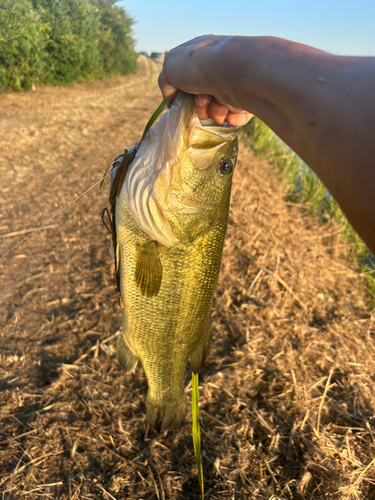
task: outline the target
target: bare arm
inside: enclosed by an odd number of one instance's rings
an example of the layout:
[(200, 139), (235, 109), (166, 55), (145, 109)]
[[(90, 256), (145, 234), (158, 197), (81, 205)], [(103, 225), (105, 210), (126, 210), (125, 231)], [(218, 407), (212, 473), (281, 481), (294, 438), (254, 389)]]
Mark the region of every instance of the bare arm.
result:
[(222, 37), (209, 36), (197, 38), (168, 52), (159, 81), (164, 97), (171, 98), (177, 88), (201, 96), (201, 104), (197, 99), (197, 109), (201, 118), (209, 117), (219, 123), (226, 121), (234, 125), (244, 124), (254, 114), (262, 120), (312, 168), (333, 195), (356, 230), (370, 248), (375, 252), (375, 58), (336, 56), (304, 45), (273, 37)]

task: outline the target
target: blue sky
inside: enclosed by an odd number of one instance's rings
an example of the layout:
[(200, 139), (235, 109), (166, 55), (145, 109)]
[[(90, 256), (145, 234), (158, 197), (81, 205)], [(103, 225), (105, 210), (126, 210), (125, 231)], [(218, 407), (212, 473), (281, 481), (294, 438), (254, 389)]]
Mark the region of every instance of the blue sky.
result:
[(314, 46), (337, 54), (360, 55), (375, 55), (375, 0), (314, 0), (259, 0), (255, 1), (247, 0), (184, 0), (121, 0), (120, 3), (135, 20), (134, 31), (137, 42), (137, 50), (162, 52), (196, 36), (209, 33), (233, 35), (267, 35), (278, 36)]

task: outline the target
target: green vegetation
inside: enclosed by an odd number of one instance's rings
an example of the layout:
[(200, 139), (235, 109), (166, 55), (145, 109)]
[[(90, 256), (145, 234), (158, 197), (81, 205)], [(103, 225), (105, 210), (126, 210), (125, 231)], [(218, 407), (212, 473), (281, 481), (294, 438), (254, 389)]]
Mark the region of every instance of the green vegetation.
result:
[(323, 223), (331, 219), (341, 226), (343, 235), (348, 243), (349, 252), (347, 256), (351, 261), (355, 262), (366, 277), (368, 291), (375, 301), (375, 280), (374, 259), (368, 249), (347, 220), (340, 208), (319, 179), (305, 163), (268, 127), (255, 116), (243, 129), (242, 137), (245, 143), (250, 146), (256, 155), (262, 155), (274, 168), (288, 190), (288, 201), (301, 204), (307, 209), (318, 216)]
[(153, 125), (162, 112), (168, 107), (169, 107), (172, 101), (164, 100), (159, 104), (159, 106), (158, 107), (152, 115), (145, 128), (140, 142), (139, 144), (141, 144), (145, 137), (148, 131)]
[(192, 433), (194, 450), (195, 456), (198, 472), (198, 478), (200, 486), (202, 500), (204, 499), (204, 490), (203, 471), (201, 455), (201, 439), (199, 419), (199, 408), (198, 404), (199, 400), (199, 375), (192, 372), (192, 398), (191, 402), (192, 406)]
[(116, 5), (116, 0), (2, 0), (0, 4), (0, 90), (29, 90), (34, 82), (37, 86), (41, 84), (56, 85), (68, 85), (76, 81), (85, 81), (95, 78), (102, 78), (112, 75), (123, 75), (135, 72), (137, 65), (137, 55), (134, 49), (134, 42), (132, 28), (134, 21), (123, 8)]
[(23, 88), (30, 88), (33, 80), (39, 82), (43, 75), (44, 69), (44, 49), (46, 41), (46, 27), (43, 23), (37, 11), (34, 9), (30, 0), (2, 0), (0, 4), (0, 89), (5, 89), (12, 88), (19, 91)]
[(157, 52), (153, 52), (150, 54), (150, 58), (154, 60), (157, 60), (161, 55), (161, 53)]

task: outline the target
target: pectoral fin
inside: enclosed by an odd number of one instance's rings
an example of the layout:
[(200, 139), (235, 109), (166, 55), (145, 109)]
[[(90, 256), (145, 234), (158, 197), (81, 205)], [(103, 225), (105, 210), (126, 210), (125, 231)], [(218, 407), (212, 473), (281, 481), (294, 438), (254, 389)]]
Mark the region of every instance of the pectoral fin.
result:
[(142, 294), (149, 298), (150, 298), (158, 294), (160, 288), (162, 277), (162, 267), (156, 244), (154, 241), (145, 246), (137, 245), (136, 256), (135, 283)]
[(209, 344), (211, 328), (211, 319), (209, 316), (202, 332), (201, 337), (197, 346), (191, 355), (190, 360), (191, 368), (196, 375), (202, 367), (208, 355), (209, 349)]
[(121, 333), (117, 343), (116, 353), (116, 357), (120, 365), (125, 372), (128, 373), (132, 372), (135, 368), (137, 364), (138, 360), (133, 354), (128, 347), (125, 342)]

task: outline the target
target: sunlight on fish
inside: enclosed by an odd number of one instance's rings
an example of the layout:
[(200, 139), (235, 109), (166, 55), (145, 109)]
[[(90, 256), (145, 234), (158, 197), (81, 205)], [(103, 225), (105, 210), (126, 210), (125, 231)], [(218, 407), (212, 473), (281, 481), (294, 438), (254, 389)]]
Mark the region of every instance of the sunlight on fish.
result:
[(140, 359), (148, 381), (147, 420), (152, 427), (158, 430), (175, 429), (180, 426), (186, 415), (187, 402), (183, 382), (188, 359), (195, 374), (203, 365), (208, 353), (211, 324), (211, 304), (219, 272), (228, 217), (232, 177), (237, 158), (239, 128), (215, 125), (212, 121), (202, 122), (197, 117), (193, 96), (179, 92), (169, 109), (149, 131), (140, 145), (136, 145), (115, 160), (111, 173), (111, 204), (112, 254), (115, 260), (120, 303), (122, 310), (122, 333), (119, 338), (116, 355), (121, 366), (128, 373), (135, 369)]

